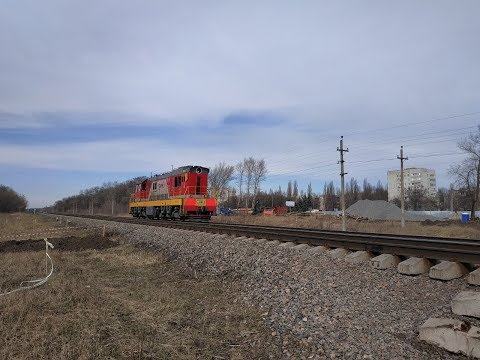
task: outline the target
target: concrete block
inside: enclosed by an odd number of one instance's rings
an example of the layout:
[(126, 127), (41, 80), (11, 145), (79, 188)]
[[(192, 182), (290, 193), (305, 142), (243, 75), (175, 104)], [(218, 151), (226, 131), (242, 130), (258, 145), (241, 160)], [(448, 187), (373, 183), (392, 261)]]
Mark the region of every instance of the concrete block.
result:
[(399, 263), (397, 267), (398, 272), (402, 274), (411, 275), (416, 275), (423, 274), (428, 272), (430, 268), (430, 261), (424, 258), (411, 257), (411, 258), (405, 260)]
[(462, 291), (456, 295), (451, 304), (453, 313), (458, 315), (462, 315), (475, 317), (480, 318), (480, 292), (470, 291)]
[(456, 262), (445, 261), (441, 261), (441, 262), (430, 268), (429, 274), (430, 278), (442, 280), (446, 281), (454, 279), (459, 278), (469, 272), (464, 265), (460, 263)]
[(380, 255), (375, 257), (370, 260), (370, 264), (373, 268), (382, 270), (397, 267), (400, 262), (400, 258), (397, 256), (390, 254), (382, 254)]
[(469, 284), (474, 285), (480, 286), (480, 268), (477, 268), (477, 269), (469, 273), (467, 280)]
[(473, 326), (466, 322), (457, 319), (435, 318), (429, 318), (419, 329), (419, 339), (426, 342), (440, 347), (457, 354), (463, 354), (471, 358), (480, 359), (480, 328)]
[(467, 356), (470, 356), (471, 358), (480, 359), (480, 328), (475, 326), (472, 326), (468, 332), (467, 335), (469, 348), (468, 349), (469, 352)]
[(299, 244), (295, 246), (294, 245), (293, 249), (298, 250), (302, 250), (306, 249), (310, 247), (308, 244)]
[(336, 249), (329, 250), (327, 253), (328, 256), (335, 259), (343, 258), (347, 255), (350, 254), (350, 251), (346, 249), (342, 248), (334, 248)]
[(345, 261), (349, 263), (355, 263), (353, 264), (366, 262), (370, 260), (372, 256), (370, 252), (364, 251), (355, 251), (345, 256)]
[(279, 245), (281, 247), (290, 248), (295, 246), (296, 244), (292, 242), (284, 242)]
[(443, 348), (450, 352), (466, 354), (468, 351), (467, 324), (460, 320), (455, 319), (437, 318), (429, 318), (419, 329), (419, 339), (426, 342)]
[(323, 246), (315, 246), (308, 250), (312, 253), (324, 253), (330, 250), (330, 248)]

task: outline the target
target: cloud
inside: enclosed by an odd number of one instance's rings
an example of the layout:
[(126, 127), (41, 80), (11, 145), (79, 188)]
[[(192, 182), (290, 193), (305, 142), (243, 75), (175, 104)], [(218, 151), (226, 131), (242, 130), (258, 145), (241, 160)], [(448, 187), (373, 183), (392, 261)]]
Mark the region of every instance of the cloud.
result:
[(445, 1), (406, 2), (388, 5), (372, 1), (356, 5), (349, 3), (304, 2), (300, 5), (287, 2), (261, 2), (223, 3), (201, 2), (177, 3), (146, 1), (141, 5), (106, 1), (93, 6), (79, 0), (66, 3), (59, 1), (35, 2), (11, 2), (0, 15), (0, 44), (3, 50), (0, 54), (0, 109), (13, 113), (50, 112), (84, 113), (79, 120), (87, 123), (94, 113), (118, 113), (117, 122), (133, 123), (139, 121), (153, 123), (180, 122), (217, 122), (230, 112), (298, 109), (306, 115), (303, 121), (329, 121), (318, 119), (346, 107), (375, 110), (380, 116), (391, 115), (399, 111), (413, 115), (456, 113), (478, 104), (477, 85), (480, 78), (478, 63), (480, 52), (474, 36), (480, 29), (475, 15), (480, 8), (478, 1), (465, 2), (461, 8)]
[(480, 5), (479, 1), (463, 1), (461, 6), (445, 0), (405, 1), (396, 3), (371, 0), (360, 3), (344, 2), (303, 1), (299, 3), (272, 1), (215, 2), (203, 1), (180, 2), (144, 1), (140, 4), (108, 0), (93, 4), (77, 0), (18, 1), (4, 0), (0, 17), (0, 164), (9, 170), (15, 167), (36, 170), (92, 172), (113, 174), (118, 171), (147, 174), (190, 162), (211, 166), (221, 161), (234, 164), (248, 156), (265, 157), (269, 170), (269, 183), (281, 178), (338, 179), (338, 141), (341, 134), (350, 150), (346, 157), (349, 176), (384, 178), (386, 170), (397, 167), (396, 157), (400, 145), (404, 145), (409, 156), (408, 166), (434, 167), (444, 183), (448, 181), (444, 171), (456, 155), (416, 158), (414, 154), (450, 153), (456, 151), (456, 142), (480, 121), (478, 116), (423, 122), (450, 115), (479, 111), (480, 49), (477, 45), (480, 26), (477, 16)]

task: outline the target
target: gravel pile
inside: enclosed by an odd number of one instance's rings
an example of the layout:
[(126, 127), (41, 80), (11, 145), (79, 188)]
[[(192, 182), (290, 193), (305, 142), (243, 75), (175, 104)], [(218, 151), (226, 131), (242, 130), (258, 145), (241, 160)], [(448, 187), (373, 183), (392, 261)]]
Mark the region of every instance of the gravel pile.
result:
[[(359, 200), (344, 211), (351, 216), (365, 218), (375, 220), (401, 220), (401, 209), (394, 204), (381, 200)], [(405, 220), (413, 221), (436, 220), (440, 220), (432, 216), (413, 214), (406, 210), (405, 215)]]
[(285, 358), (310, 359), (461, 359), (464, 358), (417, 341), (418, 328), (428, 317), (451, 317), (450, 302), (457, 293), (467, 287), (465, 279), (444, 282), (431, 280), (426, 276), (409, 277), (400, 275), (394, 270), (374, 271), (367, 265), (353, 265), (340, 260), (334, 260), (323, 254), (315, 254), (307, 250), (298, 250), (280, 247), (271, 242), (263, 243), (256, 241), (189, 231), (82, 219), (75, 219), (76, 223), (107, 224), (107, 229), (121, 233), (128, 242), (141, 245), (161, 252), (193, 274), (200, 276), (217, 276), (227, 281), (234, 279), (243, 285), (243, 301), (247, 304), (259, 305), (265, 309), (265, 320), (272, 329), (272, 335), (278, 337)]

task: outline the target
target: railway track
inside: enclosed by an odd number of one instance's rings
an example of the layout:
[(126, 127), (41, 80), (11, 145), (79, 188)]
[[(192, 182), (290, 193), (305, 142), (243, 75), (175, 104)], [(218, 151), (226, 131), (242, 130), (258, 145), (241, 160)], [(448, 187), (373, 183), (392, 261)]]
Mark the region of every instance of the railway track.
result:
[[(371, 233), (349, 232), (311, 229), (265, 226), (203, 222), (187, 222), (169, 221), (87, 215), (73, 215), (78, 217), (127, 223), (192, 230), (220, 234), (277, 240), (281, 242), (291, 242), (299, 244), (307, 244), (311, 246), (324, 246), (332, 248), (343, 248), (356, 251), (368, 251), (374, 254), (393, 254), (406, 257), (419, 257), (436, 260), (444, 260), (469, 264), (480, 264), (480, 241), (469, 239), (398, 235)], [(68, 216), (72, 215), (62, 214)]]

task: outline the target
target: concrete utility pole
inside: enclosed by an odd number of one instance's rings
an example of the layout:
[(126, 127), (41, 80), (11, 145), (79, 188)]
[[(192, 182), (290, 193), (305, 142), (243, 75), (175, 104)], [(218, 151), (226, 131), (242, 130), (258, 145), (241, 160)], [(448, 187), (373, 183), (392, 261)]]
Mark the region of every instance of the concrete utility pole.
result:
[(343, 136), (341, 136), (340, 145), (340, 147), (337, 147), (337, 151), (341, 152), (340, 153), (340, 159), (339, 163), (341, 164), (341, 174), (340, 172), (341, 180), (341, 197), (342, 219), (342, 231), (346, 231), (345, 212), (345, 195), (344, 191), (345, 187), (344, 182), (344, 177), (347, 173), (344, 172), (344, 162), (343, 153), (349, 151), (348, 148), (346, 149), (343, 148)]
[(403, 170), (404, 168), (403, 164), (404, 160), (408, 160), (408, 157), (404, 157), (403, 154), (403, 146), (401, 146), (400, 152), (400, 156), (397, 156), (397, 159), (400, 159), (401, 163), (401, 174), (400, 172), (401, 180), (401, 227), (403, 228), (405, 225), (405, 217), (404, 212), (405, 214), (404, 205), (405, 198), (404, 193), (404, 174)]

